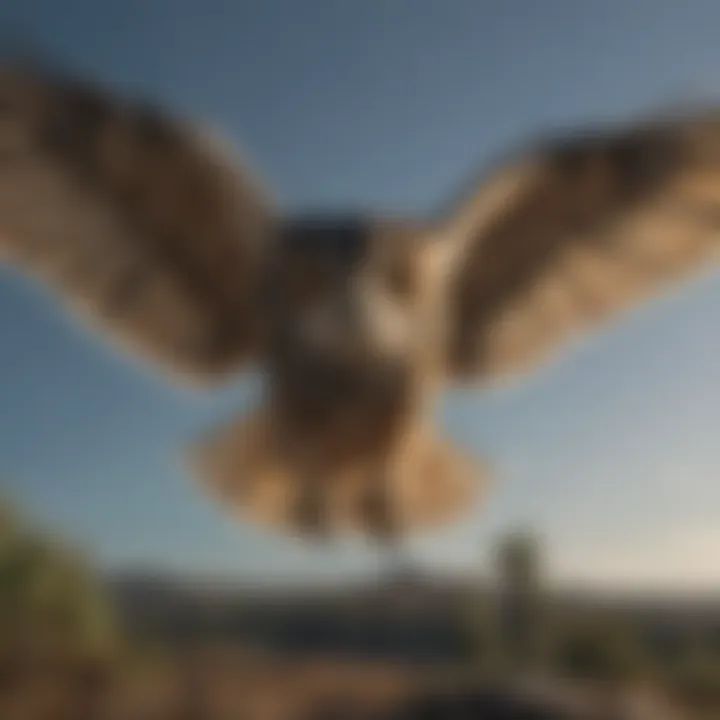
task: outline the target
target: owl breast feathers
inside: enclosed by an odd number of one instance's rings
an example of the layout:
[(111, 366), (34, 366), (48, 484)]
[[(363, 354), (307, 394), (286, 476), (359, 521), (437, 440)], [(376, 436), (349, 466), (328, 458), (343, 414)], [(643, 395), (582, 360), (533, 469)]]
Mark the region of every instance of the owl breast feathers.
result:
[(217, 381), (255, 365), (267, 378), (266, 396), (258, 410), (201, 440), (192, 457), (208, 488), (245, 516), (294, 530), (332, 533), (349, 528), (372, 534), (402, 532), (451, 520), (470, 506), (479, 486), (473, 465), (434, 434), (431, 419), (432, 401), (446, 383), (489, 380), (536, 366), (573, 339), (714, 259), (720, 226), (720, 113), (709, 109), (540, 140), (498, 162), (447, 205), (423, 218), (379, 217), (285, 216), (226, 143), (205, 130), (150, 106), (45, 69), (0, 63), (0, 258), (55, 288), (71, 308), (126, 346), (143, 352), (167, 372), (204, 381)]

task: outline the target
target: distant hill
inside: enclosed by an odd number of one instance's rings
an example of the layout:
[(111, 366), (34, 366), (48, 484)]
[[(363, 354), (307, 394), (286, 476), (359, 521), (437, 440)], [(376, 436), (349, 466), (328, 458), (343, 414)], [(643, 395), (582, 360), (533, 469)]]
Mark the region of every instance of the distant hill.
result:
[(437, 660), (454, 658), (461, 652), (465, 638), (465, 630), (458, 622), (456, 609), (477, 601), (478, 589), (469, 583), (440, 583), (429, 578), (405, 575), (375, 582), (335, 587), (276, 588), (270, 589), (233, 587), (225, 583), (214, 583), (153, 574), (114, 577), (110, 583), (122, 618), (132, 631), (179, 643), (208, 639), (237, 640), (271, 647), (287, 653), (331, 652), (357, 655)]
[[(457, 660), (467, 649), (468, 616), (493, 607), (498, 598), (491, 587), (476, 580), (441, 578), (410, 572), (355, 584), (278, 588), (245, 587), (225, 582), (152, 573), (127, 573), (109, 580), (121, 616), (131, 631), (177, 643), (210, 639), (235, 640), (268, 646), (288, 653), (330, 652), (418, 660)], [(567, 618), (601, 612), (623, 618), (653, 637), (663, 638), (701, 632), (720, 646), (720, 602), (713, 599), (696, 600), (649, 597), (600, 596), (592, 593), (563, 591), (549, 594), (546, 599), (550, 612), (557, 617)]]

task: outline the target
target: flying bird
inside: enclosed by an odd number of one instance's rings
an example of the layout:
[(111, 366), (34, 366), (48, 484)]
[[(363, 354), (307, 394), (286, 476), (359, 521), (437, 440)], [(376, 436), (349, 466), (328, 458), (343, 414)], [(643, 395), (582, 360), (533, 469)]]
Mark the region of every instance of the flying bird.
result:
[(0, 64), (0, 259), (55, 289), (70, 309), (129, 349), (141, 352), (169, 375), (213, 384), (255, 368), (267, 379), (264, 399), (255, 410), (211, 431), (193, 446), (191, 456), (197, 477), (229, 510), (287, 531), (329, 536), (351, 530), (384, 538), (451, 521), (472, 506), (485, 483), (485, 464), (465, 456), (434, 432), (432, 404), (448, 384), (483, 383), (540, 366), (581, 335), (714, 260), (720, 232), (720, 112), (710, 109), (590, 128), (535, 140), (506, 154), (427, 217), (284, 213), (229, 143), (201, 125), (82, 79), (25, 64)]

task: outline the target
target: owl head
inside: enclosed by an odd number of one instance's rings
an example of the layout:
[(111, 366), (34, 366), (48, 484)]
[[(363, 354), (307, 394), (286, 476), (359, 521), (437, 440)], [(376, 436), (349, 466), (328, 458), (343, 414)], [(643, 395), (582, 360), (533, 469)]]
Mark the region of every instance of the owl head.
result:
[(347, 368), (416, 367), (419, 359), (424, 357), (430, 364), (432, 348), (440, 347), (438, 335), (445, 328), (442, 299), (453, 255), (448, 240), (440, 240), (427, 229), (399, 220), (376, 220), (322, 215), (302, 217), (286, 224), (278, 234), (278, 251), (268, 272), (264, 304), (272, 314), (271, 321), (264, 325), (273, 332), (268, 344), (275, 350), (311, 361)]

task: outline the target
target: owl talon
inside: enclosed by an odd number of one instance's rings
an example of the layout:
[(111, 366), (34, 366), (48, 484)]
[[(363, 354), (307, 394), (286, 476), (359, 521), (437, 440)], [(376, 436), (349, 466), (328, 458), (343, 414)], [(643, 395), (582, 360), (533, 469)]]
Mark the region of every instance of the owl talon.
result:
[(380, 478), (370, 485), (367, 493), (362, 499), (360, 511), (361, 517), (365, 519), (365, 524), (372, 537), (384, 546), (394, 544), (400, 533), (398, 519), (393, 511), (393, 503), (388, 484)]
[(323, 492), (312, 483), (303, 483), (298, 499), (293, 509), (293, 513), (296, 525), (301, 534), (318, 540), (328, 538), (329, 532)]

